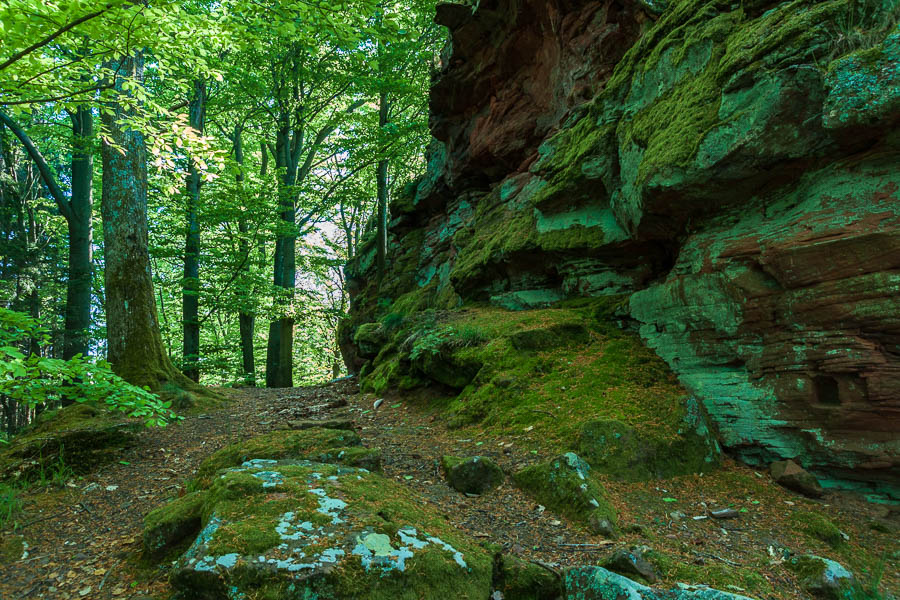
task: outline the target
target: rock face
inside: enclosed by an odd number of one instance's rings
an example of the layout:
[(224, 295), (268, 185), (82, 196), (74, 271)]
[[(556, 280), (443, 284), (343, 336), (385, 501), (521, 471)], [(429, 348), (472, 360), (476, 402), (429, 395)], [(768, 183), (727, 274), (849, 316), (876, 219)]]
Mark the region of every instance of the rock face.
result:
[[(838, 0), (789, 2), (700, 0), (634, 1), (482, 0), (476, 8), (442, 5), (437, 14), (453, 38), (432, 94), (433, 142), (426, 176), (392, 203), (390, 275), (376, 288), (371, 244), (346, 268), (353, 298), (352, 319), (341, 328), (341, 346), (352, 371), (378, 362), (368, 344), (372, 326), (353, 341), (360, 325), (384, 317), (384, 298), (391, 301), (390, 311), (410, 315), (427, 308), (448, 309), (479, 301), (517, 310), (547, 306), (576, 296), (622, 296), (619, 318), (663, 358), (713, 418), (724, 447), (741, 460), (760, 465), (791, 458), (818, 477), (825, 488), (843, 487), (900, 499), (900, 128), (900, 15), (895, 2)], [(857, 24), (851, 36), (839, 28), (848, 21)]]

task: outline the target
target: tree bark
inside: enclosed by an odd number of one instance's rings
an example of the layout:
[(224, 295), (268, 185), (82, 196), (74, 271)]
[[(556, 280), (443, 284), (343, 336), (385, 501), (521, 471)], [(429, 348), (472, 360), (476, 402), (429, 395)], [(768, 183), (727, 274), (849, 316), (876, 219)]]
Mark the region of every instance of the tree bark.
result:
[[(238, 315), (239, 319), (240, 341), (242, 360), (242, 373), (245, 384), (251, 387), (256, 387), (255, 355), (254, 350), (255, 314), (242, 308)], [(235, 161), (240, 166), (236, 176), (236, 181), (240, 187), (244, 179), (243, 167), (242, 124), (237, 124), (235, 128), (233, 143), (234, 142)], [(239, 231), (241, 235), (240, 244), (240, 250), (243, 256), (249, 256), (250, 251), (250, 241), (246, 238), (250, 228), (246, 218), (243, 213), (239, 220)], [(265, 144), (261, 144), (263, 156), (261, 171), (261, 175), (265, 176), (267, 164), (267, 157)], [(248, 260), (244, 268), (245, 272), (249, 272), (250, 264)]]
[[(201, 180), (195, 159), (190, 159), (187, 187), (186, 215), (187, 219), (182, 302), (183, 316), (183, 372), (187, 377), (195, 382), (199, 381), (200, 330), (199, 309), (199, 291), (200, 286), (199, 271), (200, 233), (198, 217)], [(189, 119), (189, 126), (201, 134), (204, 130), (205, 110), (205, 83), (200, 79), (196, 83), (190, 104)]]
[[(276, 243), (273, 270), (273, 285), (284, 290), (277, 300), (285, 312), (289, 311), (293, 295), (296, 278), (295, 243), (296, 212), (294, 198), (299, 154), (295, 152), (293, 146), (299, 143), (299, 134), (295, 133), (293, 140), (286, 116), (282, 118), (276, 140), (276, 167), (284, 170), (279, 185), (279, 202), (281, 210), (282, 231), (276, 239)], [(281, 387), (293, 387), (292, 375), (293, 317), (287, 315), (270, 322), (267, 350), (266, 386), (270, 388)]]
[[(164, 349), (159, 329), (157, 310), (153, 290), (148, 243), (147, 200), (147, 158), (144, 138), (141, 132), (120, 122), (134, 114), (120, 102), (113, 101), (109, 105), (111, 112), (102, 112), (102, 121), (108, 137), (102, 144), (102, 186), (101, 209), (105, 247), (105, 276), (108, 358), (115, 372), (131, 383), (156, 390), (169, 383), (182, 388), (193, 387), (191, 382), (174, 367)], [(143, 72), (143, 56), (139, 53), (121, 60), (120, 72), (141, 81)], [(122, 93), (123, 76), (118, 76), (114, 86)]]
[(89, 331), (91, 319), (92, 267), (92, 232), (93, 138), (93, 117), (90, 107), (81, 106), (70, 115), (73, 123), (73, 144), (71, 168), (71, 184), (70, 215), (68, 219), (69, 253), (64, 348), (63, 358), (67, 360), (79, 354), (88, 356)]
[[(380, 283), (386, 271), (387, 239), (388, 204), (388, 160), (384, 155), (377, 161), (376, 172), (377, 206), (376, 239), (377, 243), (376, 252), (377, 278)], [(388, 123), (389, 105), (388, 94), (381, 90), (379, 100), (379, 135), (383, 140), (385, 127)], [(378, 152), (383, 152), (384, 142)]]

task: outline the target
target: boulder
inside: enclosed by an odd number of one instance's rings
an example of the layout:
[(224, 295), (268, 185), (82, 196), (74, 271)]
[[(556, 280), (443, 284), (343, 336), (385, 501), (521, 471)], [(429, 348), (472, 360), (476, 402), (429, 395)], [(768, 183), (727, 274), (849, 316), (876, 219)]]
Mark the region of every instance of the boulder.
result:
[(814, 476), (792, 460), (774, 461), (770, 466), (770, 472), (775, 482), (784, 487), (791, 490), (814, 498), (818, 498), (824, 496), (824, 491), (818, 481)]
[(493, 555), (464, 534), (453, 529), (441, 515), (406, 487), (363, 469), (303, 461), (253, 461), (223, 471), (212, 483), (204, 503), (202, 528), (191, 545), (177, 560), (171, 572), (171, 584), (180, 598), (199, 599), (251, 597), (284, 600), (300, 598), (352, 599), (359, 598), (415, 600), (421, 598), (452, 598), (483, 600), (491, 593)]
[(353, 340), (356, 345), (360, 356), (367, 358), (374, 358), (378, 353), (386, 340), (386, 336), (383, 328), (380, 323), (375, 322), (360, 324), (354, 335)]
[(591, 532), (610, 536), (614, 531), (617, 516), (615, 510), (606, 500), (604, 487), (590, 474), (590, 466), (574, 453), (569, 452), (548, 462), (530, 466), (518, 471), (513, 477), (517, 486), (538, 502), (552, 510), (588, 528)]
[(842, 533), (834, 523), (823, 515), (816, 512), (806, 511), (798, 511), (791, 514), (790, 520), (798, 526), (800, 530), (813, 538), (826, 543), (835, 549), (845, 543)]
[(785, 564), (796, 575), (802, 588), (816, 598), (827, 600), (838, 600), (849, 597), (856, 585), (854, 575), (836, 561), (810, 554), (792, 558)]
[(647, 583), (652, 584), (658, 580), (659, 576), (654, 566), (644, 558), (641, 548), (632, 548), (630, 549), (618, 549), (611, 555), (602, 561), (602, 565), (605, 569), (628, 577), (641, 579)]
[(301, 459), (363, 467), (369, 470), (380, 470), (380, 450), (363, 448), (359, 437), (354, 431), (320, 428), (312, 428), (298, 431), (277, 431), (255, 437), (229, 445), (206, 458), (199, 466), (197, 476), (200, 486), (208, 486), (214, 474), (220, 469), (237, 466), (250, 459), (267, 459), (271, 460), (292, 459)]
[(721, 462), (721, 452), (714, 436), (706, 424), (705, 416), (695, 400), (688, 397), (685, 423), (674, 436), (665, 437), (639, 431), (635, 428), (618, 421), (602, 419), (590, 421), (582, 427), (577, 440), (577, 448), (581, 456), (597, 470), (621, 481), (637, 481), (713, 471)]
[(468, 494), (482, 494), (492, 490), (501, 484), (505, 477), (503, 470), (490, 458), (479, 456), (464, 458), (452, 456), (443, 456), (442, 463), (449, 485), (456, 490)]
[(566, 571), (564, 576), (565, 600), (752, 600), (746, 597), (701, 586), (690, 586), (682, 584), (670, 589), (652, 588), (644, 585), (601, 567), (584, 566), (586, 567), (574, 567)]
[(89, 472), (99, 465), (117, 459), (120, 450), (136, 441), (138, 432), (145, 428), (140, 420), (127, 418), (121, 413), (115, 413), (87, 403), (71, 405), (62, 409), (41, 413), (27, 430), (16, 436), (8, 446), (0, 447), (0, 479), (15, 478), (26, 480), (34, 479), (41, 470), (46, 473), (62, 465), (76, 473), (82, 474)]
[(504, 600), (558, 600), (562, 594), (562, 584), (560, 574), (546, 566), (527, 561), (512, 555), (498, 553), (495, 560), (495, 576), (493, 584), (494, 591), (493, 598), (499, 593)]
[(202, 510), (206, 495), (206, 491), (196, 491), (180, 497), (161, 507), (154, 510), (145, 517), (142, 538), (143, 555), (151, 559), (159, 559), (178, 546), (181, 542), (194, 535), (200, 530)]

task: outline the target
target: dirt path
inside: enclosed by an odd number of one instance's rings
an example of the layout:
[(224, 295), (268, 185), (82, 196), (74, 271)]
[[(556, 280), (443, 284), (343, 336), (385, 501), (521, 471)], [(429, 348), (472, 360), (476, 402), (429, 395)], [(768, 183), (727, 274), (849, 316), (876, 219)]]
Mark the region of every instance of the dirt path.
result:
[[(537, 505), (508, 483), (481, 497), (468, 497), (448, 488), (438, 467), (443, 454), (491, 456), (508, 472), (541, 458), (507, 440), (462, 438), (459, 432), (449, 431), (428, 411), (388, 397), (374, 411), (373, 398), (359, 395), (353, 379), (326, 386), (275, 390), (237, 390), (226, 392), (234, 399), (223, 408), (186, 419), (178, 426), (141, 432), (138, 444), (122, 452), (119, 463), (110, 464), (82, 479), (70, 481), (64, 489), (34, 490), (25, 496), (25, 514), (19, 518), (30, 556), (0, 571), (0, 600), (49, 599), (167, 598), (166, 569), (141, 565), (139, 558), (143, 517), (150, 511), (180, 494), (202, 459), (224, 445), (281, 427), (287, 420), (351, 416), (366, 446), (382, 448), (385, 475), (415, 489), (449, 516), (453, 525), (475, 537), (501, 545), (506, 551), (556, 567), (578, 564), (595, 564), (614, 544), (587, 534)], [(671, 507), (658, 500), (674, 493), (649, 483), (611, 490), (631, 523), (624, 523), (626, 532), (615, 545), (627, 545), (652, 537), (658, 544), (681, 549), (681, 560), (721, 567), (745, 563), (753, 556), (764, 557), (760, 570), (776, 590), (772, 598), (801, 597), (779, 566), (766, 567), (768, 549), (781, 534), (779, 520), (768, 513), (748, 514), (738, 524), (701, 521), (674, 522), (666, 516)], [(686, 507), (710, 500), (711, 492), (704, 483), (692, 486), (684, 481), (676, 493)], [(840, 509), (861, 522), (877, 509), (850, 499)], [(778, 490), (770, 501), (792, 503), (791, 496)], [(893, 588), (897, 574), (888, 570), (886, 582)], [(733, 464), (725, 470), (751, 472)]]

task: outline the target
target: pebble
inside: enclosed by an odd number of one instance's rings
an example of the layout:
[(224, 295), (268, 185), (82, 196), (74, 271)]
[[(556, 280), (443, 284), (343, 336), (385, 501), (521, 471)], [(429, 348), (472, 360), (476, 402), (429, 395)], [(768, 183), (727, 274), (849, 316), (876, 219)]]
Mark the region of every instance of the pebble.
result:
[(723, 509), (714, 510), (710, 511), (710, 516), (717, 519), (727, 519), (734, 518), (738, 517), (740, 513), (736, 510), (731, 508), (727, 508)]

